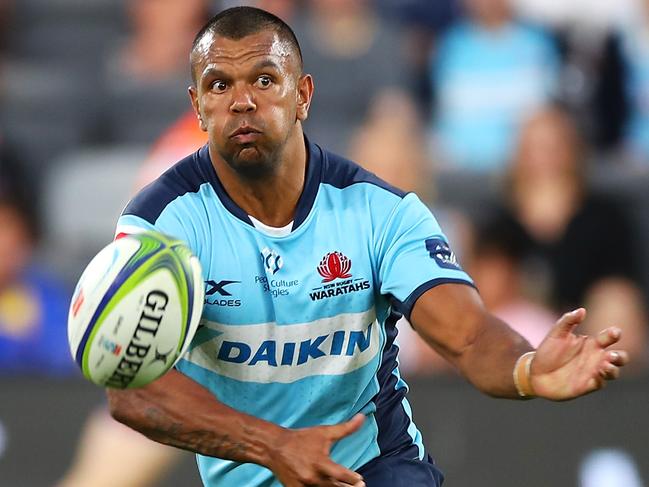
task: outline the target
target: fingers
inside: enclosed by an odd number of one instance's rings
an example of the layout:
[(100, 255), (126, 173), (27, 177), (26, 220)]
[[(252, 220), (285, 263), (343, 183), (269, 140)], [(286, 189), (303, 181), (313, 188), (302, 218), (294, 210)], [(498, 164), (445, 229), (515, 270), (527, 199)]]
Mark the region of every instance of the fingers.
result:
[(620, 375), (620, 367), (628, 363), (628, 354), (624, 351), (609, 351), (607, 353), (606, 360), (599, 370), (596, 377), (591, 378), (588, 385), (588, 390), (593, 391), (605, 388), (607, 381), (616, 380)]
[[(321, 464), (321, 473), (327, 478), (329, 478), (332, 484), (337, 487), (365, 487), (362, 476), (356, 472), (348, 469), (331, 461)], [(349, 421), (335, 425), (326, 427), (328, 435), (331, 441), (336, 441), (349, 435), (357, 431), (362, 425), (366, 417), (361, 414), (357, 414)]]
[(618, 366), (622, 366), (626, 365), (629, 361), (629, 356), (627, 352), (622, 350), (613, 350), (609, 351), (607, 357), (609, 362), (613, 364)]
[(603, 378), (599, 377), (597, 378), (591, 378), (588, 383), (586, 390), (584, 393), (585, 394), (596, 391), (602, 389), (606, 386), (606, 382)]
[(564, 314), (558, 321), (556, 325), (549, 334), (558, 338), (564, 337), (573, 332), (573, 331), (584, 319), (586, 315), (586, 310), (583, 308), (580, 308)]
[(611, 345), (619, 341), (621, 337), (621, 330), (616, 327), (611, 327), (601, 331), (597, 336), (596, 339), (598, 343), (602, 348), (606, 348)]
[(358, 473), (344, 467), (331, 461), (321, 464), (321, 470), (322, 474), (331, 479), (334, 485), (340, 485), (344, 486), (347, 485), (363, 487), (365, 486), (362, 476)]
[(614, 380), (618, 378), (620, 374), (620, 368), (628, 363), (629, 359), (628, 352), (621, 350), (607, 351), (606, 360), (607, 360), (600, 371), (600, 377), (605, 380)]
[(617, 379), (620, 375), (620, 368), (617, 366), (609, 362), (602, 367), (599, 372), (600, 377), (605, 380), (613, 380)]
[(346, 422), (331, 426), (328, 427), (329, 438), (333, 441), (336, 441), (353, 433), (357, 431), (362, 425), (364, 421), (365, 417), (363, 414), (356, 414), (352, 419)]

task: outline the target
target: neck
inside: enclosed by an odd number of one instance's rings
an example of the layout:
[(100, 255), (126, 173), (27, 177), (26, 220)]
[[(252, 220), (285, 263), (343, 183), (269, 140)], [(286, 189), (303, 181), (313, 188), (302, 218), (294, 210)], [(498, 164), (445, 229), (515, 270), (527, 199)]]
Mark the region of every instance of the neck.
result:
[(289, 138), (281, 155), (281, 159), (275, 170), (266, 177), (258, 179), (249, 179), (237, 172), (218, 156), (217, 152), (210, 147), (210, 158), (221, 183), (230, 197), (242, 210), (268, 226), (277, 227), (282, 227), (294, 220), (297, 204), (304, 187), (307, 161), (307, 154), (302, 131), (297, 129)]

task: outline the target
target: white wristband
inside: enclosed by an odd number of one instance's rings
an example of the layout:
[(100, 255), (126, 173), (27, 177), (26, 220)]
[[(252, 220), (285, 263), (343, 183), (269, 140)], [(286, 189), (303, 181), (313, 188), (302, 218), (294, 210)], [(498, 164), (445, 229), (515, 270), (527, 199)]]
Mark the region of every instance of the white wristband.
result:
[(517, 391), (520, 397), (525, 398), (529, 398), (536, 397), (531, 382), (531, 365), (536, 353), (534, 350), (521, 355), (516, 363), (513, 372), (513, 380)]

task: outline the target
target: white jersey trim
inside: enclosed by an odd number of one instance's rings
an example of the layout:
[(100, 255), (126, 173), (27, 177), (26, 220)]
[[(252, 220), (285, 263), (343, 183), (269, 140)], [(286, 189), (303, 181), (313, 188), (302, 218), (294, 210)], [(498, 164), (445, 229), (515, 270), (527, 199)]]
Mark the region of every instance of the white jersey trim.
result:
[(294, 222), (292, 221), (286, 225), (282, 227), (274, 227), (267, 225), (250, 215), (248, 215), (254, 227), (266, 234), (273, 237), (283, 237), (288, 235), (292, 232)]

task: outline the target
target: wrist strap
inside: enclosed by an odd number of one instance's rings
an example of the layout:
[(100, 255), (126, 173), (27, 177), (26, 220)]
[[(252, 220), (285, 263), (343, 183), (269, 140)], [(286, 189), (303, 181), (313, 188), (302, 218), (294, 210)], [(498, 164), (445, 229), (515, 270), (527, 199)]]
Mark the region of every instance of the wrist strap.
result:
[(535, 395), (531, 382), (530, 375), (531, 365), (536, 353), (535, 351), (530, 351), (520, 356), (515, 365), (513, 372), (513, 378), (516, 389), (520, 397), (525, 398), (533, 398)]

